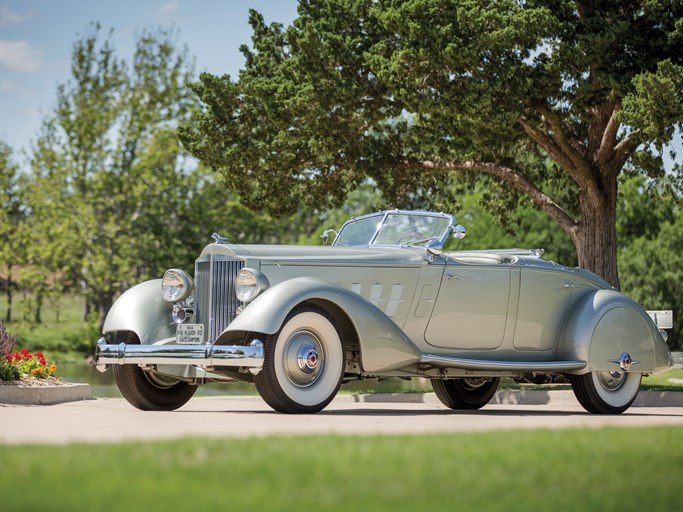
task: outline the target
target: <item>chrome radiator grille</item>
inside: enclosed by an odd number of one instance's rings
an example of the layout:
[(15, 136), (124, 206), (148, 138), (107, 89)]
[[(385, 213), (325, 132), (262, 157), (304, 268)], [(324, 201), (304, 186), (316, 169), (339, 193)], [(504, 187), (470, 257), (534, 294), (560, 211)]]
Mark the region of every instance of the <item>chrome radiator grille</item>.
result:
[(213, 342), (235, 317), (239, 303), (234, 292), (234, 280), (239, 270), (244, 267), (244, 261), (221, 255), (210, 255), (197, 260), (195, 266), (195, 321), (205, 325), (205, 342)]

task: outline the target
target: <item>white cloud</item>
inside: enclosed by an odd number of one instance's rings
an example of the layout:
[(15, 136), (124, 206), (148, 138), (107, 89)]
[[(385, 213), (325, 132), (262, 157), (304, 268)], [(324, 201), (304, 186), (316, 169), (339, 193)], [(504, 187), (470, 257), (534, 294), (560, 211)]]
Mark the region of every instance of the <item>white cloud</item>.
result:
[(33, 48), (28, 41), (10, 41), (0, 40), (0, 67), (4, 67), (12, 71), (23, 72), (34, 72), (39, 70), (42, 66), (42, 53), (39, 49)]
[(0, 27), (9, 26), (7, 25), (22, 23), (28, 21), (32, 17), (32, 13), (21, 14), (13, 11), (7, 6), (0, 6)]
[(159, 9), (158, 14), (161, 15), (167, 15), (176, 12), (180, 9), (180, 5), (178, 1), (173, 0), (165, 4)]
[(13, 91), (17, 90), (17, 85), (14, 81), (0, 78), (0, 93), (12, 92)]

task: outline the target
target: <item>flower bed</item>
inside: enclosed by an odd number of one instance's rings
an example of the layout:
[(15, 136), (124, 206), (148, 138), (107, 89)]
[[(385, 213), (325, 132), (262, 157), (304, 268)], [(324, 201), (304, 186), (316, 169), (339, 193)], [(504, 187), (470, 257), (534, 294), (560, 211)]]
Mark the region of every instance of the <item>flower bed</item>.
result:
[(0, 404), (31, 405), (40, 405), (53, 404), (78, 400), (91, 399), (92, 395), (88, 384), (81, 384), (65, 383), (55, 376), (57, 365), (53, 362), (49, 363), (42, 352), (38, 351), (32, 354), (28, 349), (24, 348), (15, 352), (16, 336), (12, 336), (6, 329), (3, 322), (0, 322)]
[(26, 380), (25, 377), (29, 377), (37, 380), (46, 379), (54, 376), (57, 370), (57, 366), (53, 361), (49, 365), (43, 353), (39, 351), (32, 354), (25, 348), (19, 351), (6, 354), (0, 362), (0, 380), (9, 381)]
[(61, 380), (55, 376), (57, 369), (56, 362), (48, 363), (43, 353), (38, 351), (32, 354), (26, 347), (14, 352), (17, 337), (8, 332), (3, 322), (0, 321), (0, 385), (7, 386), (52, 386), (62, 384)]

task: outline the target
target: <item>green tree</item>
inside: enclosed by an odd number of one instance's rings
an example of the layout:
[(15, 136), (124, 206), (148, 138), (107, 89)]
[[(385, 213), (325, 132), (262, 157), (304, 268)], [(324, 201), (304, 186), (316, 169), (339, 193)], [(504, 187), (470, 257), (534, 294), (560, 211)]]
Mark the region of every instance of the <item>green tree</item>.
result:
[(12, 149), (5, 143), (0, 140), (0, 272), (4, 272), (6, 279), (5, 295), (7, 303), (7, 307), (4, 318), (9, 323), (12, 319), (13, 293), (15, 285), (14, 280), (16, 268), (25, 261), (25, 249), (24, 239), (26, 228), (26, 216), (24, 200), (21, 194), (21, 178), (18, 172), (18, 166), (12, 159)]
[(647, 308), (653, 310), (661, 309), (674, 311), (674, 329), (670, 332), (669, 347), (680, 349), (683, 345), (683, 280), (680, 272), (683, 267), (683, 214), (678, 210), (673, 221), (666, 221), (654, 237), (643, 236), (633, 240), (619, 251), (619, 263), (622, 269), (623, 278), (622, 283), (624, 292)]
[(638, 175), (622, 175), (619, 186), (619, 197), (617, 207), (617, 230), (620, 247), (628, 246), (636, 239), (642, 237), (652, 239), (657, 237), (663, 225), (667, 222), (671, 223), (675, 221), (677, 206), (677, 201), (670, 194), (671, 187), (669, 177), (665, 177), (657, 182)]
[(462, 240), (452, 240), (449, 249), (458, 250), (502, 248), (543, 249), (545, 257), (567, 266), (573, 266), (577, 264), (575, 250), (570, 238), (561, 230), (557, 229), (557, 225), (547, 214), (530, 206), (521, 207), (505, 225), (501, 225), (493, 214), (481, 205), (486, 203), (485, 193), (480, 190), (474, 193), (463, 197), (461, 201), (462, 206), (458, 213), (458, 221), (467, 228), (467, 237)]
[(683, 328), (683, 298), (681, 291), (683, 260), (681, 255), (683, 230), (683, 216), (674, 198), (670, 196), (665, 178), (658, 183), (649, 182), (640, 176), (630, 176), (621, 181), (618, 206), (619, 264), (621, 271), (622, 290), (650, 310), (662, 309), (674, 311), (674, 329), (670, 331), (669, 346), (681, 348)]
[(109, 35), (103, 39), (96, 24), (73, 46), (71, 80), (57, 88), (57, 107), (45, 122), (33, 149), (30, 182), (27, 193), (32, 215), (33, 231), (30, 260), (34, 265), (62, 277), (62, 283), (77, 286), (86, 299), (86, 315), (95, 314), (101, 323), (116, 294), (149, 277), (159, 277), (159, 270), (188, 259), (185, 242), (190, 199), (198, 195), (202, 181), (198, 171), (193, 171), (176, 137), (177, 123), (186, 119), (197, 102), (186, 85), (194, 71), (186, 49), (178, 47), (174, 33), (161, 30), (145, 30), (139, 38), (131, 64), (116, 57)]
[(196, 90), (205, 107), (180, 133), (184, 144), (198, 159), (222, 173), (226, 182), (248, 204), (279, 212), (292, 212), (302, 201), (320, 207), (340, 204), (347, 193), (369, 177), (395, 206), (427, 202), (437, 208), (453, 202), (455, 176), (484, 176), (495, 197), (496, 210), (504, 216), (524, 197), (549, 215), (573, 241), (580, 263), (618, 287), (616, 219), (618, 177), (626, 165), (656, 180), (663, 175), (662, 154), (683, 121), (683, 21), (683, 4), (678, 0), (606, 1), (554, 0), (300, 0), (297, 20), (287, 29), (278, 24), (266, 25), (259, 13), (251, 12), (252, 46), (241, 48), (247, 61), (237, 80), (202, 73)]

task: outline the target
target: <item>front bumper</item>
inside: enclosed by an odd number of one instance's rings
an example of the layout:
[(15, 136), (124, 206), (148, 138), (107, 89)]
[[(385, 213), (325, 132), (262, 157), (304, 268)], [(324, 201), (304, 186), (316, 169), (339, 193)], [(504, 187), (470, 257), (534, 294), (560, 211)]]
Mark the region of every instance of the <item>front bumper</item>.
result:
[(254, 339), (249, 345), (188, 345), (166, 344), (162, 345), (114, 344), (109, 344), (105, 338), (101, 338), (96, 342), (95, 361), (98, 370), (105, 371), (112, 364), (135, 364), (143, 366), (148, 365), (192, 365), (202, 367), (246, 367), (254, 374), (259, 373), (263, 367), (264, 355), (263, 342)]

